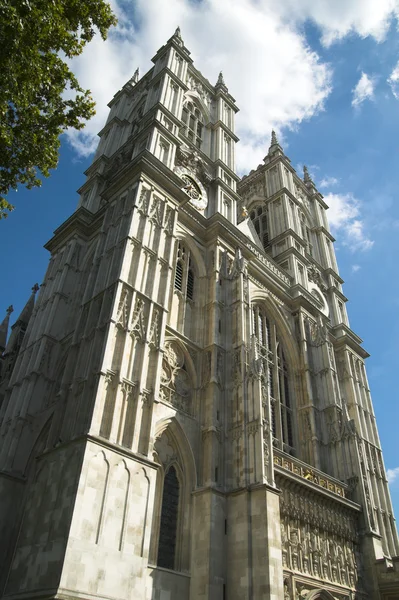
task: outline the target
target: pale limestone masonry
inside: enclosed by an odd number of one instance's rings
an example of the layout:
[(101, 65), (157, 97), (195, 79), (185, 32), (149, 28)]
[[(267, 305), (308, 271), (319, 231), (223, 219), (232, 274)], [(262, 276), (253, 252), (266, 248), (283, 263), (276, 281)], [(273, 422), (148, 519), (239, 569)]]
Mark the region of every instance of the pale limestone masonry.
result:
[(166, 600), (391, 600), (399, 598), (398, 539), (364, 363), (367, 353), (350, 327), (324, 201), (306, 170), (301, 180), (274, 135), (264, 162), (241, 181), (235, 171), (234, 100), (220, 74), (215, 87), (196, 70), (178, 30), (155, 55), (153, 68), (140, 79), (138, 72), (111, 100), (109, 115), (75, 213), (58, 228), (46, 247), (52, 257), (35, 305), (34, 292), (6, 341), (11, 307), (0, 329), (1, 366), (0, 377), (0, 595), (3, 599)]

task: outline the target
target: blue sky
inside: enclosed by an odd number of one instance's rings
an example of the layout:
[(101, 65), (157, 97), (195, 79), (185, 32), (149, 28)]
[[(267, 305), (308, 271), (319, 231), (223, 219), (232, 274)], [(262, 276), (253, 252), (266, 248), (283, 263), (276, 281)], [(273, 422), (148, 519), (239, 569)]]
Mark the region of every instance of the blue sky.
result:
[(0, 235), (3, 251), (0, 292), (0, 319), (11, 302), (15, 309), (15, 319), (25, 302), (34, 283), (42, 281), (49, 256), (42, 247), (57, 226), (74, 211), (78, 198), (76, 191), (84, 182), (83, 172), (90, 163), (97, 132), (101, 129), (107, 114), (107, 103), (139, 65), (141, 74), (151, 66), (150, 59), (179, 24), (186, 44), (191, 51), (196, 65), (211, 82), (215, 82), (219, 71), (223, 70), (226, 83), (241, 110), (237, 118), (237, 128), (241, 141), (237, 150), (237, 163), (242, 174), (255, 167), (267, 152), (271, 127), (276, 129), (286, 152), (297, 170), (306, 164), (328, 204), (341, 275), (344, 280), (351, 326), (364, 341), (364, 346), (371, 355), (367, 362), (369, 378), (386, 466), (390, 470), (391, 490), (395, 511), (399, 516), (399, 470), (398, 437), (399, 407), (396, 379), (399, 350), (399, 197), (399, 75), (398, 0), (349, 0), (335, 2), (303, 0), (239, 0), (233, 4), (223, 0), (192, 2), (185, 0), (137, 0), (133, 5), (127, 0), (113, 5), (120, 18), (119, 26), (106, 43), (97, 38), (72, 65), (82, 84), (91, 88), (98, 103), (97, 114), (82, 135), (71, 132), (63, 136), (59, 167), (39, 190), (21, 190), (9, 196), (16, 209), (6, 221), (0, 221)]

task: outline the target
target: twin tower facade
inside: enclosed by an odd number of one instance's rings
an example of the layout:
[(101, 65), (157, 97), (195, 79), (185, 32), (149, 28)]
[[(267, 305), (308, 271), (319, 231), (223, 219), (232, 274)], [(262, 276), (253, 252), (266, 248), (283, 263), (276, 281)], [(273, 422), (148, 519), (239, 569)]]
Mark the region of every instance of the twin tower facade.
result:
[(264, 162), (242, 180), (236, 175), (234, 118), (237, 108), (220, 74), (215, 87), (196, 70), (178, 30), (155, 55), (153, 68), (140, 79), (138, 73), (113, 97), (94, 161), (87, 171), (78, 208), (49, 241), (50, 263), (35, 304), (36, 288), (7, 340), (8, 313), (0, 331), (1, 358), (0, 393), (0, 595), (3, 599), (222, 600), (366, 600), (398, 598), (399, 544), (364, 364), (367, 355), (358, 336), (350, 329), (324, 201), (305, 169), (303, 180), (295, 172), (274, 134)]

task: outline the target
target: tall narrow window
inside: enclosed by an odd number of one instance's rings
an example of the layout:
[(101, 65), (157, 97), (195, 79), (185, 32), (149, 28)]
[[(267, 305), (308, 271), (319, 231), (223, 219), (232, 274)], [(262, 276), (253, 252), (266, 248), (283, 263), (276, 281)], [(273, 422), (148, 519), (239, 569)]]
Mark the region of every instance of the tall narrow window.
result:
[(171, 569), (175, 569), (176, 540), (177, 536), (177, 527), (179, 503), (180, 486), (175, 468), (171, 466), (165, 475), (162, 502), (158, 551), (157, 565), (164, 568)]
[(183, 108), (182, 119), (184, 126), (182, 130), (184, 134), (196, 147), (200, 149), (203, 141), (204, 121), (201, 111), (197, 108), (193, 102), (186, 102)]
[(264, 205), (255, 208), (250, 212), (250, 216), (253, 223), (256, 231), (265, 250), (269, 249), (269, 233), (268, 216), (268, 212), (267, 207)]
[(190, 253), (186, 248), (182, 242), (178, 242), (175, 272), (174, 288), (183, 294), (184, 297), (188, 300), (194, 300), (195, 284), (195, 276)]
[(262, 373), (270, 402), (272, 431), (275, 445), (286, 452), (293, 453), (295, 444), (294, 433), (293, 407), (289, 367), (283, 347), (279, 339), (276, 324), (267, 317), (262, 307), (258, 305), (253, 305), (252, 312), (252, 326), (257, 345), (257, 354), (263, 365)]
[(178, 260), (176, 264), (175, 281), (174, 286), (176, 290), (182, 291), (183, 277), (183, 264), (181, 260)]
[(188, 270), (187, 283), (187, 298), (191, 300), (193, 300), (194, 294), (194, 274), (192, 269), (191, 266)]

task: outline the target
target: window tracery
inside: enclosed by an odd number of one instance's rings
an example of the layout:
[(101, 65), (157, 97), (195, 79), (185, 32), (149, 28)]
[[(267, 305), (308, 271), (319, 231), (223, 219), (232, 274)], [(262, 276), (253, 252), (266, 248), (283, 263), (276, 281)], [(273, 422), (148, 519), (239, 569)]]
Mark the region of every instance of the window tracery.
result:
[(252, 222), (265, 250), (269, 249), (269, 231), (268, 210), (265, 205), (262, 206), (260, 205), (251, 210), (250, 215)]
[(252, 328), (256, 343), (256, 351), (265, 385), (266, 393), (270, 401), (271, 424), (274, 446), (293, 454), (295, 445), (294, 440), (293, 409), (292, 386), (288, 362), (274, 322), (268, 317), (262, 307), (256, 304), (252, 308)]
[(182, 120), (184, 124), (184, 133), (189, 140), (198, 148), (200, 149), (203, 141), (204, 121), (203, 115), (197, 106), (193, 102), (189, 101), (184, 104), (182, 114)]
[(191, 255), (182, 242), (178, 242), (176, 266), (175, 271), (174, 288), (184, 296), (188, 300), (194, 300), (195, 279), (191, 256)]

